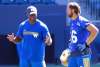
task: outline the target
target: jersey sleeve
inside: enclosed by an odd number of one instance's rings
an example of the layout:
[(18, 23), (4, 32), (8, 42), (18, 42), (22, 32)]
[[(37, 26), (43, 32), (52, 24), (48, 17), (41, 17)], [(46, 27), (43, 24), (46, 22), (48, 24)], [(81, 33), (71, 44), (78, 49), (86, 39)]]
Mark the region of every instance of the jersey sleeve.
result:
[(43, 35), (43, 39), (47, 38), (46, 37), (46, 36), (50, 36), (50, 34), (49, 30), (47, 26), (43, 27), (42, 33)]
[(23, 36), (23, 25), (20, 24), (19, 27), (18, 32), (17, 30), (16, 36), (20, 37), (21, 39)]
[(88, 21), (82, 21), (81, 25), (83, 29), (84, 28), (87, 28), (89, 24), (92, 24)]

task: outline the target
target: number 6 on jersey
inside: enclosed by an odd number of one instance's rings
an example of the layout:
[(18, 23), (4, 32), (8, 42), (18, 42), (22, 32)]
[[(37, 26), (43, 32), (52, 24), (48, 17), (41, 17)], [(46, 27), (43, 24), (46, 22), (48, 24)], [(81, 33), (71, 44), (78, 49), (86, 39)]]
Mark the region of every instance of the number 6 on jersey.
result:
[(73, 43), (77, 43), (77, 39), (78, 41), (76, 34), (78, 33), (74, 30), (72, 30), (71, 37), (71, 42)]

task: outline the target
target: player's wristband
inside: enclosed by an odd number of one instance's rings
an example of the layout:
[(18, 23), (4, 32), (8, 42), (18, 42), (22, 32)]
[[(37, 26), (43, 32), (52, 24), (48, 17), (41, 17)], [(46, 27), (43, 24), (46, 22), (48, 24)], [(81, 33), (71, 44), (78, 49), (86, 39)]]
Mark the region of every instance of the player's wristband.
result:
[(89, 44), (88, 46), (86, 42), (85, 44), (87, 48), (89, 48)]

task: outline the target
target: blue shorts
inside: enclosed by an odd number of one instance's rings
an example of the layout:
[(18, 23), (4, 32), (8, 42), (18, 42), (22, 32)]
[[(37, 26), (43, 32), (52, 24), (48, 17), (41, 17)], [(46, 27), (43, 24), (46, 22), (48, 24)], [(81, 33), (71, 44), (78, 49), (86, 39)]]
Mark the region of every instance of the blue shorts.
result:
[(70, 56), (68, 60), (68, 67), (90, 67), (90, 62), (91, 56), (89, 55), (85, 55), (87, 56)]
[(46, 67), (45, 61), (39, 62), (33, 62), (30, 60), (24, 59), (20, 59), (19, 67)]
[(18, 43), (17, 48), (17, 50), (19, 58), (19, 67), (46, 67), (45, 61), (38, 62), (34, 62), (30, 59), (27, 59), (27, 57), (25, 58), (24, 54), (23, 56), (23, 51), (22, 44), (20, 43)]

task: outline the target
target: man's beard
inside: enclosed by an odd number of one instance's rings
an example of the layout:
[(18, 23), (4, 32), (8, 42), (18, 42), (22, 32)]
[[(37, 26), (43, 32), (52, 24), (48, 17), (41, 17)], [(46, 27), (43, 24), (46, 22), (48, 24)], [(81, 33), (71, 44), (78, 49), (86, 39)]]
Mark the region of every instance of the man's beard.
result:
[(34, 24), (36, 21), (36, 19), (32, 20), (29, 20), (31, 24)]

